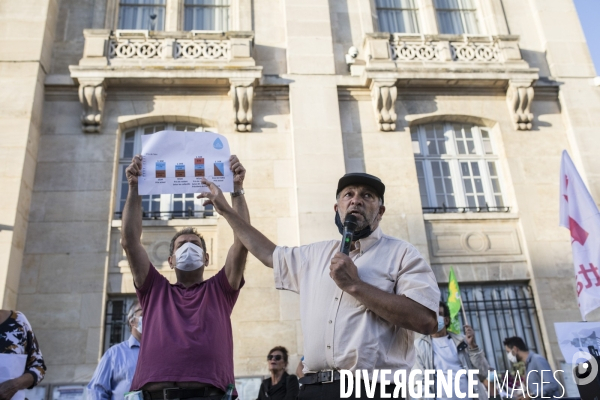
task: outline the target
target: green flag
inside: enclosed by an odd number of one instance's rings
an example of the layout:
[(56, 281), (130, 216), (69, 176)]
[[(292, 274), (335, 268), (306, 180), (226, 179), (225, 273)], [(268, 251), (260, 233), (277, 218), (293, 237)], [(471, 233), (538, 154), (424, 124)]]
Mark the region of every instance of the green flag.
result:
[(446, 329), (449, 331), (456, 334), (460, 334), (460, 324), (458, 316), (461, 306), (461, 296), (459, 286), (454, 272), (451, 266), (449, 276), (449, 281), (448, 300), (447, 302), (450, 313), (451, 322), (449, 327)]

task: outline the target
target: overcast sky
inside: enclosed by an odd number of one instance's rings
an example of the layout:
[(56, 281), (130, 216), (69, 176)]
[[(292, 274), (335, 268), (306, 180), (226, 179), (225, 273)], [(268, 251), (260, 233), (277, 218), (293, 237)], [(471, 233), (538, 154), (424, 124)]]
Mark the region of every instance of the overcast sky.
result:
[(592, 58), (594, 62), (596, 71), (596, 75), (600, 75), (600, 0), (574, 0), (583, 29), (586, 37), (587, 43), (591, 53)]

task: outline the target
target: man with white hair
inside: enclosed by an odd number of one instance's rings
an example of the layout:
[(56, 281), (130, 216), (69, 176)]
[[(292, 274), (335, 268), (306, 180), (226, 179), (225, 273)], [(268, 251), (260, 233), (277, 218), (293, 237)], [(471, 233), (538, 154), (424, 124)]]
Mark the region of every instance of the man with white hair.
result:
[(131, 331), (130, 337), (125, 341), (109, 348), (103, 356), (97, 368), (91, 381), (87, 386), (88, 399), (93, 400), (122, 400), (125, 393), (129, 391), (136, 367), (139, 353), (142, 330), (143, 311), (137, 299), (134, 304), (130, 307), (127, 317), (128, 324)]

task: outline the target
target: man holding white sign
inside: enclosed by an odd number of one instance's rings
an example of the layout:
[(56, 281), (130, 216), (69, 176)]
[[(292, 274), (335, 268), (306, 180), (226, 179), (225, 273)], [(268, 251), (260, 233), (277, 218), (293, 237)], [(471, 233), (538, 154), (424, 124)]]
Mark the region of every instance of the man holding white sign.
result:
[[(194, 228), (186, 228), (176, 233), (171, 241), (168, 261), (171, 268), (176, 270), (177, 283), (172, 285), (152, 265), (140, 240), (142, 232), (142, 199), (138, 192), (138, 179), (142, 173), (142, 157), (137, 155), (126, 170), (129, 187), (128, 197), (124, 208), (121, 243), (127, 254), (138, 298), (144, 312), (143, 333), (137, 367), (130, 389), (135, 391), (130, 398), (147, 400), (166, 399), (221, 399), (228, 386), (234, 383), (233, 364), (233, 343), (230, 316), (244, 282), (243, 275), (247, 255), (247, 251), (236, 236), (228, 253), (225, 265), (215, 276), (205, 280), (203, 274), (210, 258), (203, 238)], [(249, 214), (243, 194), (243, 182), (246, 172), (236, 156), (232, 155), (228, 160), (233, 176), (232, 206), (243, 220), (249, 222)]]

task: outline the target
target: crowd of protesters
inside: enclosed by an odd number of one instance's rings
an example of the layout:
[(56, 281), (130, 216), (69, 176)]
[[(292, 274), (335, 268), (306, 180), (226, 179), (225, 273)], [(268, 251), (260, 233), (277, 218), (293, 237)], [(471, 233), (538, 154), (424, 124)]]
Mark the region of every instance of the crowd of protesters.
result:
[[(231, 226), (235, 236), (223, 267), (215, 276), (205, 279), (204, 271), (210, 257), (203, 237), (193, 227), (176, 232), (170, 243), (168, 262), (178, 281), (173, 285), (152, 266), (142, 242), (142, 198), (138, 193), (138, 179), (142, 170), (142, 157), (136, 155), (126, 170), (129, 189), (123, 212), (121, 243), (128, 259), (139, 301), (130, 308), (127, 321), (132, 335), (125, 341), (107, 350), (86, 390), (90, 399), (165, 400), (217, 400), (234, 398), (233, 337), (230, 317), (244, 283), (244, 272), (248, 251), (274, 272), (275, 287), (300, 294), (300, 312), (305, 354), (296, 370), (296, 375), (288, 374), (288, 351), (282, 346), (273, 347), (267, 354), (268, 377), (263, 381), (256, 396), (258, 400), (335, 399), (340, 397), (340, 370), (408, 370), (412, 368), (460, 371), (478, 368), (480, 382), (487, 383), (490, 368), (482, 349), (476, 343), (474, 329), (464, 326), (464, 336), (448, 332), (450, 317), (447, 305), (439, 302), (440, 292), (432, 269), (411, 243), (383, 234), (380, 224), (386, 209), (384, 202), (385, 185), (379, 178), (365, 173), (349, 173), (340, 178), (335, 192), (336, 202), (333, 207), (336, 226), (349, 243), (345, 251), (340, 251), (340, 240), (324, 241), (298, 247), (277, 246), (251, 224), (243, 187), (246, 171), (236, 156), (229, 158), (234, 184), (230, 205), (217, 185), (202, 179), (210, 191), (200, 194)], [(1, 310), (0, 349), (5, 353), (25, 355), (23, 371), (0, 384), (0, 400), (9, 400), (21, 389), (33, 387), (41, 381), (46, 369), (32, 330), (23, 314)], [(528, 369), (551, 369), (546, 360), (529, 350), (521, 338), (513, 337), (504, 341), (510, 362), (524, 362)], [(480, 399), (499, 398), (496, 386), (482, 384), (476, 389)], [(394, 388), (376, 384), (375, 397), (368, 397), (364, 389), (360, 398), (385, 398), (381, 391), (391, 394)], [(545, 396), (558, 396), (555, 381), (542, 389)], [(533, 386), (539, 378), (533, 375), (526, 387)], [(458, 385), (464, 389), (467, 378)]]

